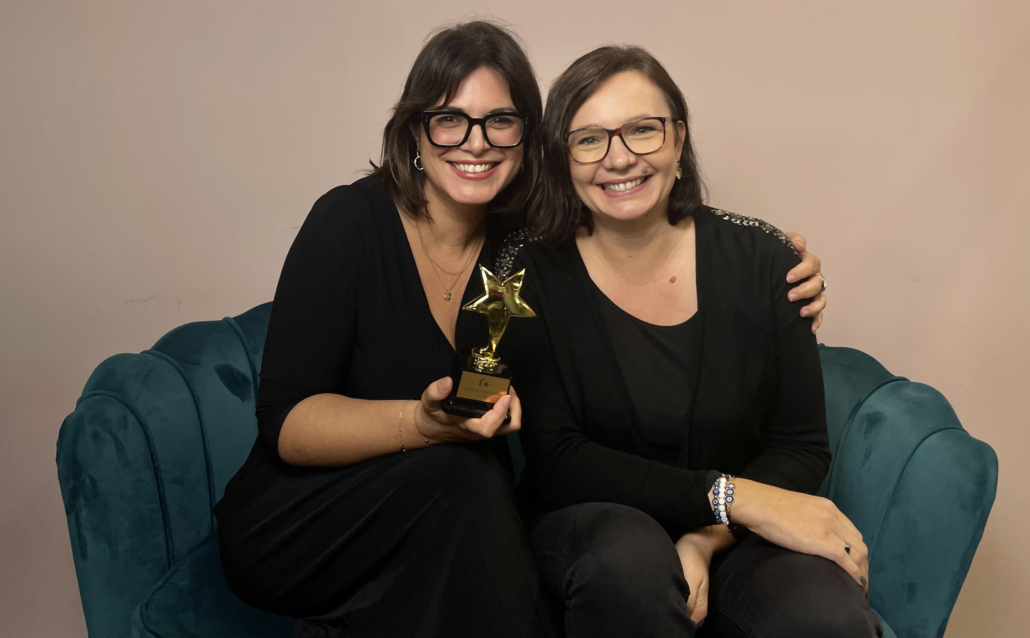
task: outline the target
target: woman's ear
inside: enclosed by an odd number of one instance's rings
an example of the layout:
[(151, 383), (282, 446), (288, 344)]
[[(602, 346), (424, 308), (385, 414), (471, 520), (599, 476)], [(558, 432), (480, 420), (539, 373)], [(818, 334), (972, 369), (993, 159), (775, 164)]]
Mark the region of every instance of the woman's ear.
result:
[(417, 123), (413, 122), (409, 124), (409, 132), (411, 133), (412, 137), (416, 144), (416, 147), (420, 149), (421, 145), (421, 140), (422, 130)]
[(686, 124), (680, 120), (676, 120), (676, 140), (675, 153), (676, 157), (681, 157), (686, 135)]

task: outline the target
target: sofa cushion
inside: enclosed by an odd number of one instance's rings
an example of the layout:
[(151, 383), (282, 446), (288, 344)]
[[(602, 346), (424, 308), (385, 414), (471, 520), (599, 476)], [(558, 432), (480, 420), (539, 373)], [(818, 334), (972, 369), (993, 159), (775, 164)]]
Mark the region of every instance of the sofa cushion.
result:
[(265, 612), (246, 604), (233, 594), (229, 587), (221, 567), (217, 534), (212, 534), (170, 570), (147, 595), (135, 610), (132, 620), (132, 631), (134, 636), (157, 637), (218, 636), (227, 638), (236, 637), (284, 637), (292, 635), (295, 620)]

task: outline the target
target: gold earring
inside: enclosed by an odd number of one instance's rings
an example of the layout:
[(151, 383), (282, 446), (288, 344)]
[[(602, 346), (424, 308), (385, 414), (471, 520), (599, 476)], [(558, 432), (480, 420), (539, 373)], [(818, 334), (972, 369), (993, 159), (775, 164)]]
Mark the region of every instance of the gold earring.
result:
[(416, 157), (413, 161), (415, 168), (420, 171), (423, 171), (424, 169), (420, 162), (420, 150), (417, 149)]
[(676, 161), (676, 179), (678, 180), (682, 178), (682, 170), (681, 166), (680, 161)]

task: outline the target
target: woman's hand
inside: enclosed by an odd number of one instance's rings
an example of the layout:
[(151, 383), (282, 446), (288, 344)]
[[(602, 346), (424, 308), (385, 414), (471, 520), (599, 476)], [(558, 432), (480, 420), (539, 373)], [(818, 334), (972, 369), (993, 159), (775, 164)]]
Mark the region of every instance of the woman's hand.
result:
[(689, 594), (686, 606), (689, 617), (699, 628), (707, 617), (708, 606), (709, 574), (711, 561), (715, 549), (703, 533), (693, 532), (682, 536), (675, 546), (681, 562), (684, 576), (689, 588)]
[[(449, 396), (454, 382), (449, 376), (433, 382), (424, 392), (419, 405), (416, 409), (414, 421), (417, 432), (431, 443), (462, 442), (480, 441), (519, 430), (521, 422), (521, 404), (513, 387), (509, 389), (509, 394), (501, 398), (488, 413), (478, 418), (465, 418), (448, 414), (441, 409), (441, 402)], [(507, 425), (503, 422), (510, 412), (510, 421)]]
[(809, 299), (810, 303), (800, 310), (802, 317), (813, 317), (812, 330), (815, 334), (823, 320), (823, 311), (827, 304), (826, 296), (823, 290), (824, 280), (821, 273), (821, 260), (815, 255), (806, 250), (807, 240), (798, 233), (789, 232), (785, 233), (802, 257), (802, 262), (787, 273), (787, 283), (802, 282), (790, 290), (788, 294), (788, 300), (793, 301), (800, 299)]
[(736, 478), (734, 500), (731, 512), (731, 520), (746, 527), (770, 542), (790, 550), (824, 557), (836, 563), (850, 574), (868, 596), (869, 581), (868, 552), (860, 531), (829, 499), (793, 492), (744, 479)]

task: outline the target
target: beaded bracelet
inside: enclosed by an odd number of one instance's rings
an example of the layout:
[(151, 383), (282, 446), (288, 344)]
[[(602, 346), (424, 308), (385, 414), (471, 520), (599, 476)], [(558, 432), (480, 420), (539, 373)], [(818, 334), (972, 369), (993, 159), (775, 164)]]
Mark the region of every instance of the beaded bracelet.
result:
[(712, 497), (713, 512), (717, 522), (730, 527), (730, 511), (734, 498), (734, 476), (723, 474), (714, 482), (712, 490), (713, 499)]

